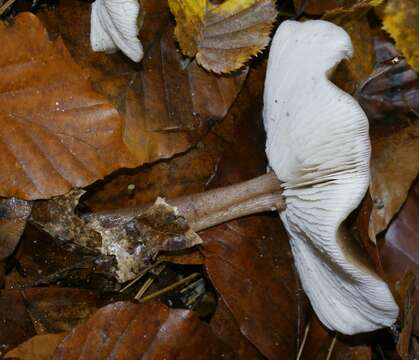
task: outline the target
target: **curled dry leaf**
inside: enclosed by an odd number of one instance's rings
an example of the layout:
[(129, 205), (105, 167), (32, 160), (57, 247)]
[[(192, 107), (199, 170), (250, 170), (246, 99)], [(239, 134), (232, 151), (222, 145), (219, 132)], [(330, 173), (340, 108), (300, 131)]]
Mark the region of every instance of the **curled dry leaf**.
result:
[(391, 43), (381, 36), (376, 36), (374, 41), (376, 50), (377, 64), (373, 74), (366, 80), (362, 82), (357, 92), (356, 97), (368, 116), (370, 123), (370, 133), (372, 149), (370, 191), (373, 202), (373, 208), (370, 216), (369, 235), (370, 239), (375, 242), (375, 236), (386, 228), (405, 200), (409, 189), (418, 172), (419, 166), (419, 93), (418, 76), (416, 72), (408, 66), (405, 60), (399, 58), (400, 55)]
[(0, 59), (0, 122), (1, 126), (0, 137), (0, 195), (7, 197), (15, 196), (26, 199), (48, 198), (52, 196), (66, 193), (74, 187), (83, 187), (101, 178), (122, 166), (134, 166), (133, 160), (122, 140), (122, 122), (117, 112), (105, 98), (94, 91), (83, 72), (73, 61), (60, 38), (51, 41), (47, 32), (37, 17), (29, 13), (22, 13), (15, 18), (12, 25), (0, 24), (0, 42), (2, 46), (2, 55)]
[(11, 255), (15, 248), (25, 228), (27, 218), (29, 217), (32, 207), (32, 203), (14, 198), (8, 199), (0, 199), (0, 261)]
[(108, 227), (104, 226), (97, 220), (90, 222), (87, 226), (97, 231), (102, 237), (102, 244), (100, 250), (103, 254), (115, 256), (118, 266), (116, 274), (120, 282), (125, 282), (134, 278), (143, 269), (152, 262), (160, 251), (177, 251), (189, 248), (202, 243), (200, 238), (189, 226), (184, 218), (178, 214), (176, 209), (168, 204), (161, 198), (157, 198), (156, 202), (142, 213), (129, 221), (116, 226)]
[(383, 27), (391, 36), (395, 40), (397, 48), (400, 49), (410, 65), (417, 71), (419, 71), (419, 24), (418, 20), (419, 16), (419, 8), (416, 0), (387, 0), (378, 13), (382, 19)]
[(210, 125), (224, 117), (237, 96), (247, 75), (247, 70), (223, 77), (208, 73), (193, 62), (186, 62), (178, 50), (173, 34), (174, 28), (166, 0), (145, 0), (141, 2), (143, 10), (146, 14), (141, 35), (141, 39), (144, 49), (144, 56), (140, 68), (131, 62), (126, 61), (122, 55), (95, 53), (91, 51), (89, 35), (90, 27), (90, 5), (86, 2), (78, 2), (63, 0), (59, 7), (43, 9), (39, 15), (50, 32), (61, 34), (73, 57), (88, 73), (95, 89), (109, 99), (122, 115), (124, 122), (124, 140), (135, 155), (139, 164), (152, 162), (162, 158), (169, 158), (178, 153), (184, 152), (194, 145), (207, 132)]
[(62, 333), (54, 334), (37, 335), (26, 341), (21, 344), (14, 349), (8, 352), (4, 357), (5, 359), (12, 358), (17, 358), (21, 360), (53, 360), (53, 354), (56, 348), (67, 334), (66, 332)]
[(274, 1), (270, 0), (228, 0), (218, 5), (214, 5), (208, 0), (186, 0), (169, 0), (170, 8), (176, 19), (177, 24), (175, 34), (184, 55), (191, 57), (195, 57), (197, 62), (206, 69), (218, 73), (228, 73), (239, 69), (251, 56), (255, 56), (268, 45), (273, 24), (277, 14)]
[(190, 248), (201, 243), (201, 239), (189, 226), (184, 218), (180, 216), (175, 208), (167, 204), (162, 198), (158, 198), (154, 204), (146, 209), (140, 214), (130, 219), (121, 221), (115, 220), (111, 225), (94, 220), (87, 223), (74, 213), (83, 191), (74, 191), (62, 196), (53, 198), (36, 204), (31, 219), (36, 224), (52, 236), (65, 241), (73, 241), (77, 244), (107, 256), (114, 256), (116, 261), (115, 273), (119, 282), (125, 282), (132, 279), (143, 269), (154, 260), (159, 251), (178, 251)]
[(6, 352), (32, 337), (38, 334), (42, 334), (69, 331), (80, 322), (87, 319), (96, 309), (99, 300), (95, 292), (82, 289), (48, 288), (28, 288), (20, 290), (1, 290), (0, 295), (0, 335), (1, 352)]
[(200, 320), (196, 314), (189, 310), (171, 309), (160, 303), (152, 301), (140, 305), (127, 302), (117, 302), (100, 309), (86, 322), (75, 328), (63, 341), (57, 348), (53, 358), (57, 360), (78, 360), (113, 359), (175, 359), (183, 360), (192, 359), (196, 360), (229, 359), (235, 359), (234, 355), (229, 348), (216, 338), (207, 324)]

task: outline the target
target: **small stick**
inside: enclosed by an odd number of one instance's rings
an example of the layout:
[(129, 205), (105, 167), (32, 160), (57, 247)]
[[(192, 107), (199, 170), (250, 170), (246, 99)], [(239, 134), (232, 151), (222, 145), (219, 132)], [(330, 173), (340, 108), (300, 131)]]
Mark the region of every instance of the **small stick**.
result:
[(179, 286), (192, 280), (202, 275), (199, 273), (193, 273), (187, 277), (180, 280), (179, 281), (172, 284), (149, 295), (143, 298), (138, 302), (142, 303), (145, 302), (161, 295), (174, 289)]
[(134, 298), (137, 300), (140, 300), (147, 291), (152, 284), (156, 278), (158, 276), (159, 276), (166, 266), (166, 264), (164, 264), (155, 270), (155, 274), (149, 278), (147, 280), (143, 285)]
[(13, 5), (13, 3), (17, 0), (8, 0), (7, 2), (0, 7), (0, 16), (1, 16), (7, 11), (9, 7)]
[(309, 322), (306, 326), (302, 342), (299, 349), (296, 359), (296, 360), (300, 360), (306, 341), (307, 340), (310, 327), (310, 326)]
[(336, 342), (337, 335), (335, 332), (335, 335), (333, 339), (329, 348), (328, 354), (326, 360), (330, 360), (331, 358), (332, 353)]
[(137, 282), (147, 273), (151, 270), (159, 265), (162, 262), (158, 261), (144, 269), (137, 277), (128, 283), (125, 287), (120, 290), (120, 292), (123, 292), (129, 288)]

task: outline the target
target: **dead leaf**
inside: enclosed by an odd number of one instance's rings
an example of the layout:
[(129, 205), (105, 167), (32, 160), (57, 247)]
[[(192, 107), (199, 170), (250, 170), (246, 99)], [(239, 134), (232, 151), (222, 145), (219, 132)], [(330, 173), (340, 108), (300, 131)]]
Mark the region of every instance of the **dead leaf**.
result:
[(368, 12), (375, 6), (380, 4), (383, 0), (369, 0), (369, 1), (357, 3), (351, 7), (347, 8), (340, 7), (326, 12), (321, 19), (332, 22), (341, 27), (350, 35), (353, 48), (353, 54), (350, 59), (342, 61), (338, 66), (333, 76), (333, 81), (341, 88), (347, 92), (353, 93), (356, 87), (358, 81), (365, 79), (372, 73), (375, 61), (375, 57), (372, 36), (369, 24), (367, 18)]
[(54, 334), (37, 335), (26, 341), (7, 353), (4, 358), (17, 358), (21, 360), (52, 360), (54, 351), (59, 344), (67, 334), (66, 332), (62, 333)]
[(85, 186), (123, 166), (134, 166), (133, 160), (122, 140), (122, 122), (115, 109), (100, 95), (93, 91), (85, 75), (73, 61), (60, 38), (51, 40), (38, 18), (30, 13), (22, 13), (15, 18), (12, 25), (0, 24), (0, 40), (2, 47), (0, 82), (0, 103), (1, 143), (0, 160), (1, 166), (0, 195), (8, 197), (15, 196), (26, 199), (48, 198), (52, 196), (67, 193), (71, 188)]
[(235, 359), (234, 355), (229, 348), (218, 340), (213, 334), (209, 326), (200, 320), (196, 314), (189, 310), (171, 309), (158, 302), (148, 302), (140, 305), (127, 302), (117, 302), (100, 309), (85, 323), (78, 326), (69, 334), (57, 348), (54, 356), (55, 360), (63, 359), (67, 360), (78, 359), (137, 359), (141, 358), (154, 359), (177, 359), (181, 360), (192, 359)]
[(418, 20), (419, 14), (419, 8), (415, 0), (388, 0), (378, 11), (383, 23), (383, 29), (387, 31), (395, 41), (398, 48), (406, 58), (409, 64), (417, 71), (419, 71), (419, 43), (418, 39), (419, 35), (419, 24)]
[(27, 219), (31, 213), (32, 203), (14, 198), (8, 199), (0, 199), (0, 262), (12, 254), (25, 228)]
[(74, 190), (62, 196), (54, 197), (48, 200), (40, 201), (35, 203), (31, 216), (31, 221), (53, 237), (59, 239), (64, 242), (67, 241), (73, 241), (81, 246), (89, 248), (93, 250), (98, 249), (102, 246), (102, 239), (99, 233), (90, 227), (86, 226), (85, 222), (74, 212), (81, 197), (86, 192), (82, 190)]
[(412, 182), (417, 177), (419, 166), (419, 90), (416, 72), (409, 67), (404, 60), (399, 59), (399, 54), (390, 42), (378, 35), (375, 40), (377, 59), (379, 61), (373, 74), (361, 84), (356, 96), (361, 105), (366, 112), (370, 122), (370, 135), (372, 147), (370, 191), (373, 202), (372, 212), (370, 217), (369, 236), (371, 240), (375, 242), (375, 235), (384, 230), (402, 205)]
[(403, 360), (409, 360), (413, 358), (411, 352), (411, 344), (414, 321), (415, 321), (415, 303), (414, 299), (415, 289), (415, 276), (412, 272), (407, 272), (396, 287), (399, 302), (401, 311), (400, 313), (401, 323), (401, 330), (397, 345), (397, 352)]
[(16, 252), (7, 260), (6, 265), (8, 271), (5, 278), (5, 289), (12, 289), (57, 285), (65, 287), (84, 288), (105, 292), (117, 291), (121, 288), (115, 276), (116, 261), (111, 257), (102, 255), (72, 242), (65, 242), (54, 238), (42, 231), (29, 224), (26, 229)]
[(170, 8), (176, 19), (177, 24), (175, 34), (184, 55), (191, 57), (195, 57), (197, 62), (206, 69), (218, 73), (228, 73), (241, 68), (250, 57), (255, 56), (268, 45), (273, 24), (277, 14), (274, 1), (270, 0), (227, 0), (218, 5), (214, 5), (208, 0), (189, 0), (185, 1), (179, 0), (169, 0)]
[(210, 325), (215, 335), (225, 343), (231, 346), (232, 350), (236, 353), (237, 359), (246, 360), (261, 360), (265, 359), (261, 354), (243, 335), (240, 331), (239, 326), (228, 308), (222, 298), (218, 299), (217, 308), (215, 313), (211, 320)]
[[(379, 238), (378, 244), (380, 245), (380, 256), (383, 267), (391, 285), (393, 285), (402, 280), (405, 274), (410, 271), (416, 276), (416, 289), (418, 289), (419, 283), (419, 235), (417, 229), (417, 225), (419, 217), (419, 181), (416, 185), (410, 190), (408, 198), (402, 208), (391, 223), (384, 235), (384, 239)], [(415, 313), (416, 318), (419, 319), (419, 291), (414, 291)], [(419, 335), (419, 321), (415, 321), (414, 326), (414, 332)]]
[(297, 342), (296, 338), (298, 330), (296, 323), (298, 318), (298, 313), (296, 297), (295, 278), (291, 265), (292, 259), (286, 234), (279, 220), (261, 216), (248, 218), (218, 226), (200, 234), (204, 241), (203, 252), (206, 259), (205, 264), (209, 277), (237, 321), (243, 334), (269, 359), (286, 358), (295, 358)]
[(144, 49), (144, 58), (139, 66), (128, 61), (119, 54), (104, 54), (91, 51), (89, 35), (90, 27), (90, 3), (63, 0), (58, 7), (41, 11), (39, 15), (50, 32), (61, 34), (73, 57), (88, 73), (95, 89), (107, 97), (119, 111), (124, 120), (124, 140), (135, 155), (139, 163), (148, 163), (186, 151), (200, 139), (214, 122), (223, 118), (234, 101), (247, 75), (247, 68), (230, 76), (216, 76), (205, 71), (194, 62), (185, 61), (179, 52), (173, 34), (174, 28), (166, 0), (142, 0), (142, 9), (146, 14), (140, 36)]
[(32, 337), (38, 334), (42, 334), (69, 331), (80, 322), (88, 318), (92, 312), (94, 312), (99, 301), (97, 295), (91, 291), (80, 289), (48, 288), (29, 288), (20, 290), (4, 290), (0, 291), (0, 333), (1, 352), (6, 352)]
[(202, 243), (200, 238), (189, 226), (184, 218), (178, 214), (177, 210), (168, 204), (161, 198), (157, 198), (156, 202), (142, 213), (129, 221), (116, 226), (109, 227), (103, 226), (97, 219), (86, 225), (101, 234), (102, 238), (102, 242), (100, 250), (104, 255), (111, 255), (115, 256), (118, 266), (116, 274), (121, 283), (125, 282), (134, 278), (148, 265), (150, 265), (160, 251), (178, 251), (189, 248)]
[(301, 354), (301, 359), (320, 360), (328, 359), (333, 360), (372, 360), (371, 338), (377, 342), (378, 342), (378, 337), (373, 335), (370, 337), (361, 335), (349, 336), (342, 336), (326, 329), (314, 315), (313, 312), (309, 325), (306, 341)]
[(189, 226), (184, 218), (180, 216), (175, 208), (169, 205), (161, 198), (157, 198), (154, 204), (144, 209), (142, 213), (128, 220), (120, 221), (111, 224), (103, 223), (96, 219), (86, 222), (76, 214), (75, 210), (83, 191), (74, 191), (62, 196), (53, 198), (35, 205), (32, 215), (31, 220), (50, 235), (63, 241), (72, 241), (81, 246), (90, 249), (98, 255), (113, 256), (116, 261), (115, 276), (122, 283), (134, 278), (148, 265), (154, 260), (160, 251), (179, 251), (190, 248), (201, 243), (201, 239)]
[(322, 1), (316, 0), (293, 0), (294, 5), (297, 14), (304, 13), (310, 15), (324, 15), (325, 11), (326, 12), (340, 7), (349, 8), (360, 0), (320, 0)]

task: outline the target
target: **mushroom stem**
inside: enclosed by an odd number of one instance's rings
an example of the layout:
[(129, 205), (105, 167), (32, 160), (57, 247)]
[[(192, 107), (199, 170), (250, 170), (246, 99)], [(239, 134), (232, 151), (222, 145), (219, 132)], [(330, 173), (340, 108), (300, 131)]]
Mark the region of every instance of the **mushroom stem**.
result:
[[(273, 173), (269, 173), (244, 182), (203, 192), (166, 200), (169, 204), (176, 207), (179, 213), (188, 221), (189, 225), (194, 231), (198, 231), (241, 217), (262, 212), (276, 210), (280, 210), (284, 208), (284, 201), (282, 195), (281, 183)], [(143, 206), (125, 209), (103, 212), (90, 213), (83, 216), (86, 221), (98, 220), (104, 227), (111, 227), (125, 222), (145, 211), (151, 205), (143, 205)]]

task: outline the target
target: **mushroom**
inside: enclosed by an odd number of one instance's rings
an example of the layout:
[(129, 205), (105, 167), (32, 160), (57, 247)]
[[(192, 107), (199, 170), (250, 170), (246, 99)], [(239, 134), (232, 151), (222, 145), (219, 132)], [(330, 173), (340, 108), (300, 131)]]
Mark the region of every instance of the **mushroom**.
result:
[(138, 18), (140, 11), (140, 6), (138, 0), (97, 0), (92, 4), (91, 19), (91, 29), (90, 36), (91, 46), (94, 51), (101, 52), (107, 52), (111, 53), (120, 50), (133, 61), (138, 62), (143, 58), (143, 49), (140, 41), (138, 37), (139, 28), (138, 23)]
[[(369, 331), (392, 325), (398, 314), (398, 308), (387, 285), (369, 266), (342, 224), (347, 217), (358, 205), (367, 191), (369, 179), (370, 144), (368, 134), (368, 119), (356, 101), (329, 81), (327, 76), (340, 61), (352, 55), (351, 39), (343, 29), (326, 21), (314, 20), (304, 22), (286, 21), (281, 24), (274, 36), (270, 52), (265, 86), (263, 118), (267, 135), (266, 151), (272, 172), (244, 183), (184, 197), (170, 201), (189, 222), (192, 229), (196, 231), (237, 217), (268, 210), (282, 210), (280, 216), (288, 232), (297, 270), (304, 288), (318, 317), (327, 328), (346, 334), (352, 334)], [(96, 220), (109, 227), (127, 221), (143, 211), (145, 207), (108, 213), (94, 213), (85, 216), (86, 221)]]
[(350, 37), (343, 29), (329, 22), (318, 20), (301, 23), (292, 21), (283, 22), (274, 37), (270, 52), (264, 95), (264, 120), (267, 136), (266, 151), (270, 165), (282, 183), (286, 209), (280, 215), (290, 237), (290, 242), (296, 266), (303, 286), (319, 319), (330, 329), (346, 334), (370, 331), (393, 324), (398, 314), (397, 306), (386, 283), (379, 278), (356, 253), (342, 223), (359, 204), (368, 189), (369, 177), (370, 144), (368, 133), (368, 119), (359, 104), (348, 94), (341, 90), (328, 80), (327, 75), (342, 59), (352, 57), (352, 47)]

